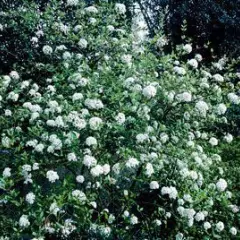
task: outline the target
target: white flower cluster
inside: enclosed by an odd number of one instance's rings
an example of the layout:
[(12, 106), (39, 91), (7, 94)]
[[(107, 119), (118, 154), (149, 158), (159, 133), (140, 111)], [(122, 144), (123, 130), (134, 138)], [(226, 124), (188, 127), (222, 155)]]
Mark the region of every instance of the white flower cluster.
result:
[(197, 102), (195, 106), (195, 108), (199, 114), (200, 116), (204, 116), (205, 117), (209, 108), (208, 104), (204, 101), (201, 100)]
[(53, 50), (51, 46), (45, 45), (43, 48), (43, 53), (46, 55), (51, 55), (53, 52)]
[(125, 5), (120, 3), (116, 3), (115, 8), (116, 12), (120, 14), (125, 14), (126, 12), (126, 6)]
[(125, 114), (123, 113), (118, 113), (116, 117), (115, 116), (115, 121), (116, 119), (117, 123), (121, 125), (125, 123), (126, 119)]
[(186, 74), (186, 70), (182, 67), (176, 66), (173, 68), (173, 71), (180, 75), (185, 75)]
[(188, 65), (195, 69), (198, 68), (198, 63), (196, 59), (191, 59), (187, 62), (188, 64)]
[(86, 39), (82, 38), (81, 38), (78, 43), (79, 47), (83, 49), (86, 49), (88, 45), (88, 43)]
[(99, 177), (101, 175), (106, 175), (110, 172), (110, 168), (109, 164), (106, 164), (102, 166), (100, 165), (96, 165), (96, 166), (92, 168), (90, 172), (93, 177)]
[(87, 199), (86, 195), (84, 194), (85, 193), (79, 190), (75, 190), (73, 191), (72, 192), (72, 196), (76, 198), (80, 201), (85, 202)]
[(187, 92), (182, 92), (184, 93), (177, 94), (176, 97), (177, 101), (182, 102), (191, 102), (192, 98), (192, 97), (191, 93)]
[(88, 6), (90, 7), (86, 7), (85, 10), (87, 13), (96, 14), (98, 13), (98, 9), (94, 6)]
[(155, 96), (157, 92), (156, 88), (153, 86), (150, 85), (146, 87), (143, 89), (143, 95), (147, 98), (149, 99)]
[(172, 187), (162, 187), (161, 192), (162, 195), (168, 195), (170, 199), (176, 199), (178, 195), (178, 193), (176, 189), (177, 188), (170, 186)]
[(28, 216), (26, 215), (22, 215), (19, 220), (19, 224), (21, 228), (26, 228), (30, 226), (30, 221), (28, 220)]
[(96, 109), (98, 110), (103, 108), (104, 106), (101, 100), (97, 99), (86, 99), (84, 103), (89, 109)]
[(139, 161), (135, 158), (132, 157), (128, 159), (126, 163), (126, 167), (132, 169), (130, 168), (135, 168), (139, 165)]
[(183, 46), (183, 50), (187, 53), (188, 53), (188, 54), (192, 52), (192, 48), (191, 44), (187, 44)]
[(150, 184), (150, 189), (154, 190), (155, 189), (159, 189), (159, 185), (157, 181), (152, 181)]
[(57, 173), (58, 172), (52, 171), (54, 170), (49, 170), (46, 174), (47, 179), (48, 177), (49, 182), (54, 183), (57, 179), (58, 181), (59, 177)]
[(33, 204), (35, 201), (36, 196), (35, 195), (35, 194), (31, 192), (26, 195), (26, 200), (29, 204)]
[(67, 0), (67, 4), (66, 2), (67, 6), (77, 6), (79, 4), (79, 0)]
[(227, 186), (227, 182), (223, 179), (218, 179), (220, 180), (216, 183), (216, 187), (218, 191), (222, 192), (226, 190)]

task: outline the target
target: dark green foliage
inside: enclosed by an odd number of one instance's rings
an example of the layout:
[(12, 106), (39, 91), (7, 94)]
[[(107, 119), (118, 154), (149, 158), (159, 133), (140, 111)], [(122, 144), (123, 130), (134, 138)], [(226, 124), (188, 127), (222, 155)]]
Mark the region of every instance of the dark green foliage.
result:
[(0, 8), (2, 11), (0, 12), (1, 22), (3, 26), (3, 31), (0, 32), (0, 40), (1, 44), (0, 49), (0, 60), (1, 64), (0, 71), (1, 74), (7, 74), (13, 69), (15, 64), (21, 63), (22, 65), (26, 63), (31, 63), (34, 59), (35, 61), (41, 56), (37, 52), (32, 46), (30, 39), (34, 36), (36, 31), (39, 30), (39, 26), (40, 12), (46, 7), (47, 1), (37, 1), (39, 5), (34, 5), (35, 11), (25, 11), (26, 7), (35, 4), (28, 1), (2, 1), (0, 4)]
[(235, 105), (231, 106), (228, 110), (228, 117), (230, 124), (228, 124), (230, 129), (229, 129), (232, 133), (232, 134), (236, 136), (240, 136), (240, 107), (238, 105)]
[(228, 144), (223, 145), (221, 148), (223, 159), (223, 161), (228, 170), (227, 172), (226, 170), (227, 179), (229, 179), (230, 180), (231, 188), (236, 190), (233, 192), (238, 193), (238, 202), (235, 203), (238, 205), (240, 204), (240, 187), (239, 183), (240, 175), (240, 139), (239, 137), (235, 139), (230, 145)]
[[(165, 33), (169, 36), (172, 47), (178, 44), (182, 43), (182, 26), (185, 20), (187, 22), (186, 37), (191, 38), (196, 48), (208, 59), (214, 56), (219, 56), (228, 55), (236, 57), (240, 55), (240, 0), (229, 1), (229, 0), (180, 0), (142, 0), (125, 1), (123, 0), (119, 2), (125, 3), (128, 8), (132, 4), (131, 2), (139, 3), (150, 31), (150, 35), (153, 36), (161, 30), (161, 21), (164, 13), (167, 9), (167, 13), (164, 20), (165, 25), (164, 28)], [(209, 49), (213, 50), (206, 50), (205, 43), (209, 43)], [(111, 0), (111, 2), (116, 2), (115, 0)]]
[(187, 29), (186, 33), (187, 37), (191, 38), (196, 46), (204, 51), (205, 51), (203, 46), (208, 42), (213, 50), (215, 55), (221, 56), (225, 54), (234, 56), (238, 56), (240, 52), (240, 1), (238, 0), (233, 1), (225, 0), (203, 0), (199, 1), (187, 0), (155, 0), (153, 1), (146, 1), (146, 7), (150, 8), (153, 13), (153, 17), (150, 23), (153, 33), (158, 27), (158, 23), (161, 11), (167, 7), (168, 7), (168, 13), (165, 19), (165, 31), (170, 37), (171, 41), (174, 45), (182, 41), (182, 32), (181, 27), (185, 19), (187, 24)]

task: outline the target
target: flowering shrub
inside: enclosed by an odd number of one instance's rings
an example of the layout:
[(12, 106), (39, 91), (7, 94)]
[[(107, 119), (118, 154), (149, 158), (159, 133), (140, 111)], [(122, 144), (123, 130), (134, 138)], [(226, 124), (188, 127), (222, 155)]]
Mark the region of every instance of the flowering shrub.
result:
[[(235, 192), (231, 192), (231, 183), (226, 179), (217, 145), (221, 142), (232, 142), (232, 134), (226, 133), (216, 135), (215, 126), (228, 121), (225, 115), (229, 105), (238, 105), (240, 101), (229, 75), (221, 75), (215, 70), (204, 69), (199, 56), (184, 62), (178, 61), (178, 56), (191, 52), (191, 46), (182, 46), (177, 54), (156, 56), (149, 51), (148, 47), (160, 48), (153, 39), (144, 46), (138, 44), (130, 30), (125, 24), (125, 6), (120, 4), (113, 6), (106, 4), (95, 6), (86, 6), (79, 0), (68, 0), (64, 2), (52, 2), (39, 16), (36, 6), (32, 5), (23, 10), (22, 15), (31, 13), (32, 18), (26, 18), (25, 26), (34, 29), (34, 35), (23, 35), (33, 44), (29, 51), (33, 53), (26, 62), (16, 64), (9, 74), (1, 76), (0, 87), (0, 119), (1, 135), (0, 152), (2, 175), (0, 179), (1, 201), (0, 233), (3, 239), (19, 239), (23, 238), (38, 239), (198, 239), (229, 239), (237, 235), (237, 219), (239, 215), (239, 208), (236, 204)], [(8, 27), (15, 28), (17, 23), (13, 21)]]

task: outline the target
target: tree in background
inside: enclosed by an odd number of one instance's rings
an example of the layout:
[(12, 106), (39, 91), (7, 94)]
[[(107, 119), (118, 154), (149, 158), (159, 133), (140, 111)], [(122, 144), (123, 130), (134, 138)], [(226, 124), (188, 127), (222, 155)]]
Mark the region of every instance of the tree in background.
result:
[[(162, 16), (162, 12), (167, 9), (168, 10), (164, 20), (165, 23), (164, 30), (169, 37), (173, 46), (182, 42), (182, 26), (185, 20), (186, 21), (187, 27), (184, 33), (188, 37), (192, 39), (197, 48), (207, 55), (213, 55), (221, 56), (225, 54), (232, 56), (238, 56), (240, 52), (240, 28), (239, 24), (240, 20), (240, 0), (232, 1), (224, 0), (220, 1), (214, 0), (204, 0), (200, 1), (184, 0), (181, 1), (177, 0), (147, 0), (139, 1), (141, 0), (135, 2), (137, 2), (141, 4), (145, 17), (146, 22), (147, 21), (150, 28), (150, 33), (154, 34), (159, 31), (159, 22)], [(209, 42), (210, 48), (213, 48), (213, 54), (207, 51), (204, 45)]]

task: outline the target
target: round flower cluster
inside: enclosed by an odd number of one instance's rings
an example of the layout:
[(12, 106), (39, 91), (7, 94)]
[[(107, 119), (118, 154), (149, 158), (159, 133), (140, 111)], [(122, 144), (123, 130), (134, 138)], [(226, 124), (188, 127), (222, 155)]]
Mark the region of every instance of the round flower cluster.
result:
[(79, 0), (67, 0), (67, 1), (66, 5), (69, 6), (77, 6), (79, 2)]
[(57, 172), (51, 170), (47, 172), (46, 177), (48, 178), (49, 182), (54, 183), (57, 179), (58, 181), (59, 177), (57, 173)]
[(191, 44), (187, 44), (183, 46), (183, 50), (187, 53), (191, 53), (192, 52), (192, 48)]
[(116, 12), (120, 14), (125, 14), (126, 12), (126, 6), (125, 5), (120, 3), (116, 3), (115, 8)]
[(53, 50), (51, 46), (46, 45), (46, 46), (43, 47), (43, 53), (46, 55), (51, 55), (53, 52)]
[(145, 97), (150, 99), (151, 98), (155, 96), (157, 92), (156, 88), (153, 86), (150, 85), (148, 86), (143, 89), (143, 94)]

